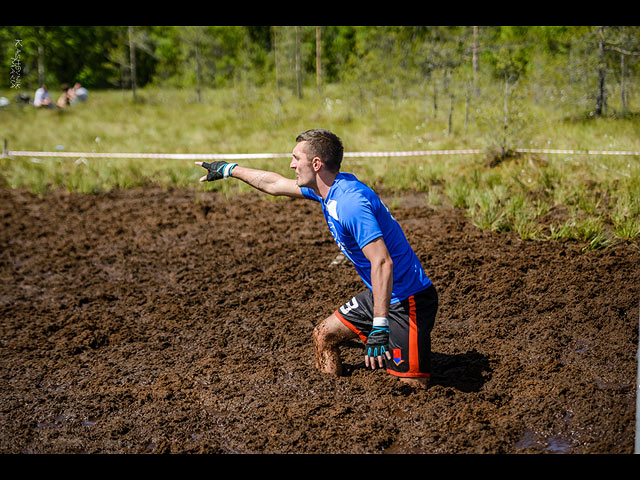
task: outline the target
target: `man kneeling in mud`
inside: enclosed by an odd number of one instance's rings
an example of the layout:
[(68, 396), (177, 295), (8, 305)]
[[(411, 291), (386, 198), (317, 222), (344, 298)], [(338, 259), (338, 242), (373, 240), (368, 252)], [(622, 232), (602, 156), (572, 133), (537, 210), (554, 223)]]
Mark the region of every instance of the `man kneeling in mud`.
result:
[(353, 174), (340, 172), (343, 155), (342, 141), (329, 130), (316, 129), (304, 132), (297, 137), (290, 166), (296, 173), (296, 180), (286, 178), (276, 173), (244, 167), (222, 161), (194, 162), (208, 170), (208, 174), (201, 178), (200, 182), (217, 180), (231, 177), (236, 178), (267, 194), (312, 200), (320, 203), (328, 226), (340, 250), (353, 264), (367, 288), (348, 301), (314, 328), (315, 366), (323, 372), (342, 375), (339, 345), (358, 337), (365, 343), (365, 367), (373, 369), (386, 367), (388, 373), (416, 386), (428, 387), (431, 370), (430, 360), (431, 348), (430, 336), (437, 312), (438, 300), (436, 290), (397, 222), (375, 192), (356, 178)]

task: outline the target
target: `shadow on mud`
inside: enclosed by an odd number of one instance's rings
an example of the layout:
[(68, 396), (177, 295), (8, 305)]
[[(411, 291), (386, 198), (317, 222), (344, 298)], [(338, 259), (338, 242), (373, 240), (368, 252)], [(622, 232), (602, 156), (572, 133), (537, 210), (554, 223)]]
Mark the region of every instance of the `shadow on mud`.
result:
[[(453, 388), (464, 392), (478, 392), (486, 382), (490, 379), (492, 371), (488, 357), (474, 350), (465, 353), (453, 354), (447, 354), (432, 352), (432, 373), (430, 386), (438, 385)], [(343, 363), (343, 376), (351, 376), (354, 371), (367, 368), (363, 362), (356, 364)], [(364, 350), (364, 346), (357, 341), (344, 342), (343, 347)]]
[(471, 349), (468, 353), (452, 354), (432, 353), (432, 370), (431, 385), (440, 385), (446, 387), (451, 387), (464, 392), (476, 392), (480, 390), (484, 384), (490, 379), (492, 370), (487, 356)]

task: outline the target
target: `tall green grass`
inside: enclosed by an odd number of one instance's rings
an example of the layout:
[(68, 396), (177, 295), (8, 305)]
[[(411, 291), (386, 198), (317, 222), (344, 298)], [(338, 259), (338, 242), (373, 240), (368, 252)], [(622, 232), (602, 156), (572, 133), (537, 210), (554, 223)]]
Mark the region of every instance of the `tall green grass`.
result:
[[(0, 140), (7, 139), (9, 150), (142, 153), (289, 153), (298, 133), (317, 126), (334, 130), (342, 137), (346, 151), (380, 151), (485, 148), (485, 154), (389, 158), (345, 158), (342, 170), (351, 171), (378, 190), (389, 192), (408, 191), (423, 192), (428, 205), (462, 209), (476, 226), (501, 232), (515, 232), (524, 240), (580, 241), (586, 249), (603, 248), (618, 242), (638, 242), (640, 234), (640, 158), (631, 156), (531, 155), (511, 156), (500, 162), (491, 162), (496, 146), (495, 128), (488, 132), (489, 119), (500, 116), (494, 105), (503, 104), (498, 90), (472, 104), (465, 117), (462, 104), (456, 106), (450, 131), (447, 112), (432, 110), (426, 91), (418, 88), (395, 98), (378, 97), (368, 105), (353, 99), (348, 88), (327, 85), (322, 94), (309, 90), (301, 100), (288, 91), (240, 87), (234, 90), (204, 90), (202, 102), (197, 102), (194, 91), (145, 88), (138, 93), (139, 101), (134, 103), (128, 91), (92, 91), (89, 101), (66, 110), (38, 110), (30, 106), (13, 104), (0, 110)], [(251, 191), (243, 182), (217, 182), (197, 184), (204, 171), (189, 160), (165, 160), (45, 158), (18, 157), (0, 159), (0, 186), (24, 188), (41, 195), (55, 189), (95, 194), (118, 188), (177, 185), (220, 191), (230, 195)], [(510, 138), (511, 147), (611, 150), (640, 150), (640, 120), (634, 115), (593, 119), (522, 99), (518, 108), (525, 113), (518, 138)], [(276, 171), (290, 177), (289, 157), (268, 160), (243, 160), (244, 165)], [(4, 91), (0, 95), (11, 99), (16, 92)]]

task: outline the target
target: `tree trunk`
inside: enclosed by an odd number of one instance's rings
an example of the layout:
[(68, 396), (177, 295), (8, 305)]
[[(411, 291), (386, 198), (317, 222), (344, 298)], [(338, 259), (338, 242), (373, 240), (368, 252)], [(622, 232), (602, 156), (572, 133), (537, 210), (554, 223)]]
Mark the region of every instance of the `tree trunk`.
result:
[(604, 57), (604, 27), (600, 27), (599, 33), (600, 38), (599, 45), (599, 55), (600, 61), (598, 69), (598, 93), (596, 103), (596, 116), (601, 116), (605, 109), (605, 104), (606, 100), (605, 95), (605, 87), (606, 67)]
[(123, 98), (125, 98), (126, 84), (126, 74), (125, 65), (124, 63), (120, 63), (120, 85), (123, 96)]
[(504, 101), (504, 108), (503, 131), (503, 135), (501, 147), (501, 158), (503, 159), (506, 157), (507, 143), (508, 123), (509, 115), (509, 81), (508, 74), (505, 73)]
[(433, 77), (432, 75), (432, 86), (433, 84), (432, 93), (433, 117), (434, 119), (435, 117), (436, 119), (438, 106), (437, 101), (437, 80), (434, 75)]
[(45, 77), (44, 54), (44, 48), (42, 44), (38, 44), (38, 78), (39, 82), (38, 86), (42, 86), (45, 82)]
[(452, 133), (452, 120), (454, 104), (454, 95), (452, 91), (450, 93), (450, 106), (448, 118), (448, 134), (451, 135)]
[(200, 49), (199, 44), (196, 40), (195, 48), (196, 58), (196, 85), (197, 99), (198, 103), (201, 103), (201, 66)]
[(321, 47), (321, 27), (316, 25), (316, 83), (319, 91), (322, 91), (322, 71), (321, 52), (322, 48)]
[(279, 45), (278, 40), (277, 26), (273, 26), (273, 40), (274, 44), (273, 48), (274, 52), (275, 77), (276, 83), (276, 88), (278, 92), (280, 89), (280, 82), (278, 54), (278, 49)]
[(296, 74), (297, 94), (298, 98), (302, 100), (302, 93), (301, 70), (300, 47), (300, 41), (299, 26), (295, 26), (295, 68)]
[(622, 110), (623, 114), (627, 112), (627, 101), (626, 88), (627, 90), (626, 83), (626, 72), (625, 59), (625, 55), (621, 53), (620, 58), (621, 56), (621, 98)]
[(465, 136), (468, 132), (468, 120), (469, 116), (470, 98), (470, 93), (469, 88), (466, 89), (465, 100), (465, 109), (464, 124), (464, 128)]
[(478, 26), (473, 26), (473, 50), (472, 55), (473, 77), (473, 85), (474, 91), (477, 87), (477, 81), (478, 63), (477, 59), (478, 49)]
[(128, 29), (129, 37), (130, 63), (131, 79), (131, 84), (133, 99), (135, 102), (136, 98), (136, 72), (135, 51), (135, 47), (133, 35), (133, 27), (129, 25)]

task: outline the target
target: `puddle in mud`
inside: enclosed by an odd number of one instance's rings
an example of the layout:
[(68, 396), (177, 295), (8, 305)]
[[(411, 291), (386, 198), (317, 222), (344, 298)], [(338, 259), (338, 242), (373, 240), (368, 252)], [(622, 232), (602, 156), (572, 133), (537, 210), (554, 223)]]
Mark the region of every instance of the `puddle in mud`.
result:
[(599, 388), (608, 389), (627, 390), (633, 387), (630, 383), (620, 383), (605, 381), (597, 377), (593, 379), (595, 383)]
[(98, 418), (92, 415), (88, 415), (90, 416), (86, 416), (84, 420), (82, 421), (82, 425), (85, 426), (89, 427), (94, 425), (98, 422)]
[(36, 422), (36, 427), (39, 428), (56, 428), (60, 427), (62, 422), (66, 421), (68, 419), (64, 416), (57, 416), (59, 417), (54, 417), (52, 421), (50, 421)]
[(48, 428), (46, 427), (56, 428), (57, 426), (57, 425), (50, 423), (41, 423), (39, 422), (35, 424), (37, 428)]
[(571, 445), (566, 441), (560, 438), (549, 437), (541, 440), (535, 433), (527, 429), (513, 447), (517, 449), (523, 449), (532, 448), (540, 451), (544, 451), (552, 453), (571, 453)]
[(553, 438), (551, 437), (547, 439), (548, 445), (545, 450), (549, 451), (553, 453), (570, 453), (571, 449), (570, 445), (567, 441), (557, 438)]
[(539, 443), (538, 445), (535, 434), (529, 430), (526, 430), (523, 434), (515, 444), (514, 447), (518, 449), (523, 449), (533, 447), (539, 447)]

